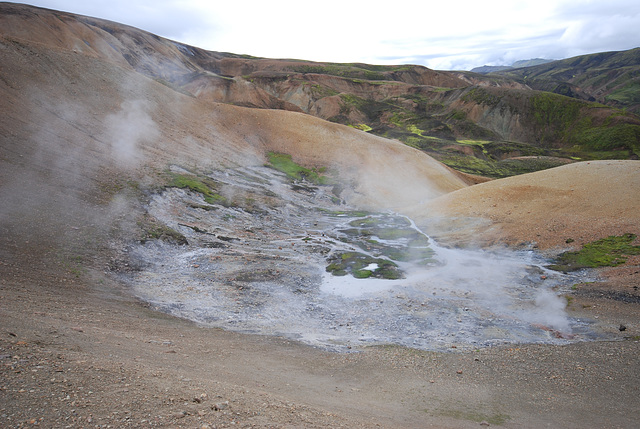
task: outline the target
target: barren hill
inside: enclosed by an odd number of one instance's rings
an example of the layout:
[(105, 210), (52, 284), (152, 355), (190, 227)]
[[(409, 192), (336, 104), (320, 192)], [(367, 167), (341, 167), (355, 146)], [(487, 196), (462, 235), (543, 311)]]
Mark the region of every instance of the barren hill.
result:
[[(638, 406), (639, 294), (638, 256), (630, 256), (617, 269), (575, 277), (547, 270), (538, 260), (610, 235), (640, 234), (640, 169), (634, 160), (585, 162), (470, 186), (481, 179), (458, 173), (413, 146), (327, 120), (342, 115), (349, 124), (400, 128), (426, 141), (425, 120), (442, 135), (450, 150), (493, 150), (489, 142), (462, 143), (466, 126), (512, 136), (524, 129), (515, 109), (535, 105), (548, 115), (536, 130), (539, 139), (569, 142), (575, 126), (548, 96), (507, 80), (483, 80), (412, 66), (385, 67), (269, 60), (201, 50), (116, 23), (20, 5), (0, 3), (0, 426), (203, 427), (476, 427), (480, 424), (507, 427), (633, 427)], [(585, 116), (608, 129), (636, 127), (636, 117), (563, 99), (574, 122)], [(501, 246), (548, 251), (523, 265), (520, 253), (495, 249)], [(433, 288), (420, 295), (412, 269), (435, 277)], [(408, 115), (433, 103), (438, 113), (429, 118)], [(530, 143), (514, 144), (511, 156), (528, 154)], [(434, 256), (451, 254), (451, 264), (439, 264)], [(343, 296), (354, 283), (366, 291)], [(374, 299), (365, 289), (384, 286)], [(406, 280), (412, 287), (385, 290)], [(295, 322), (307, 330), (292, 331)]]

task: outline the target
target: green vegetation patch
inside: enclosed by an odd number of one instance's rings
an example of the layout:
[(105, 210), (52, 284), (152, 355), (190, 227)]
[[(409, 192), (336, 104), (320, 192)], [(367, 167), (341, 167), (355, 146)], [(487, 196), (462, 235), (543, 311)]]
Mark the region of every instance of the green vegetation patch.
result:
[(346, 115), (350, 113), (353, 108), (357, 109), (366, 116), (368, 120), (372, 123), (379, 121), (381, 117), (384, 113), (400, 110), (403, 109), (388, 101), (379, 101), (369, 98), (366, 99), (352, 94), (340, 94), (341, 102), (341, 114)]
[(581, 108), (588, 103), (560, 95), (547, 92), (540, 92), (531, 98), (531, 102), (532, 112), (538, 125), (543, 126), (555, 126), (561, 129), (566, 128), (579, 118)]
[(585, 268), (612, 267), (620, 265), (625, 263), (628, 256), (640, 254), (640, 245), (632, 245), (636, 238), (635, 234), (628, 233), (620, 236), (612, 236), (586, 244), (585, 244), (581, 250), (574, 252), (563, 252), (557, 259), (557, 263), (549, 266), (550, 269), (561, 271), (573, 271)]
[(361, 130), (362, 131), (368, 132), (372, 130), (374, 128), (372, 128), (366, 124), (357, 124), (353, 125), (349, 125), (350, 127)]
[(392, 260), (403, 262), (414, 262), (421, 266), (433, 265), (437, 262), (432, 258), (436, 254), (431, 248), (425, 247), (416, 248), (412, 247), (402, 247), (400, 248), (387, 246), (382, 248), (381, 251), (382, 255), (387, 257)]
[(640, 103), (640, 80), (634, 80), (618, 88), (617, 88), (605, 97), (605, 101), (610, 102), (612, 101), (617, 102), (623, 105), (631, 105)]
[(210, 204), (217, 204), (227, 206), (228, 202), (225, 197), (215, 192), (215, 186), (217, 185), (213, 180), (206, 178), (202, 178), (195, 175), (180, 174), (172, 173), (172, 178), (169, 185), (171, 187), (175, 187), (184, 189), (188, 189), (194, 192), (202, 194), (205, 201)]
[[(538, 129), (537, 133), (541, 143), (550, 144), (561, 142), (564, 146), (573, 145), (580, 151), (587, 153), (586, 158), (602, 159), (605, 151), (622, 151), (614, 158), (626, 158), (628, 154), (625, 149), (640, 155), (640, 126), (635, 118), (619, 110), (611, 109), (604, 106), (546, 92), (540, 92), (531, 98), (531, 113)], [(603, 120), (599, 120), (591, 113), (592, 109), (608, 109), (607, 115)]]
[(300, 65), (293, 67), (292, 71), (299, 73), (305, 73), (322, 74), (336, 76), (353, 79), (361, 79), (371, 81), (393, 80), (393, 76), (388, 73), (408, 70), (412, 70), (412, 66), (395, 66), (373, 65), (354, 63), (314, 63)]
[[(624, 123), (611, 126), (591, 127), (580, 130), (576, 135), (576, 140), (581, 142), (581, 145), (595, 151), (605, 151), (620, 148), (628, 148), (637, 155), (640, 155), (640, 125)], [(628, 157), (628, 152), (626, 152), (622, 158)]]
[(268, 166), (273, 168), (285, 174), (290, 178), (294, 180), (305, 180), (318, 185), (325, 185), (330, 183), (329, 178), (326, 176), (321, 174), (324, 169), (312, 169), (306, 168), (295, 163), (292, 159), (292, 155), (272, 152), (268, 152)]
[(326, 271), (337, 276), (343, 276), (349, 274), (356, 278), (369, 278), (371, 277), (383, 279), (399, 279), (404, 277), (403, 273), (399, 270), (397, 265), (392, 261), (382, 258), (375, 258), (365, 254), (357, 252), (345, 252), (334, 255), (329, 261)]
[[(312, 96), (316, 99), (322, 99), (322, 98), (334, 96), (339, 94), (340, 92), (328, 86), (319, 84), (314, 82), (307, 81), (303, 81), (303, 86), (309, 89)], [(299, 81), (296, 78), (295, 81)]]

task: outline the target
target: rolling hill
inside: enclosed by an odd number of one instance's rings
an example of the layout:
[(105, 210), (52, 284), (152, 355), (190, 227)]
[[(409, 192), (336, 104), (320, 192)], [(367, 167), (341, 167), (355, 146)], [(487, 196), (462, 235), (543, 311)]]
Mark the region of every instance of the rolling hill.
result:
[(593, 101), (628, 111), (636, 114), (640, 112), (640, 47), (629, 51), (608, 52), (581, 56), (539, 65), (511, 70), (495, 72), (494, 74), (512, 79), (527, 85), (534, 89), (545, 91), (585, 100)]
[[(470, 73), (437, 71), (414, 65), (380, 66), (361, 64), (316, 63), (300, 60), (276, 60), (209, 51), (160, 38), (136, 29), (101, 20), (55, 12), (5, 5), (1, 19), (5, 36), (72, 50), (80, 54), (109, 61), (142, 74), (176, 91), (203, 100), (240, 106), (301, 112), (387, 138), (395, 139), (429, 154), (447, 165), (464, 172), (492, 177), (503, 177), (560, 165), (572, 159), (636, 159), (640, 153), (640, 120), (636, 115), (611, 107), (529, 89), (528, 84), (514, 74), (507, 78), (494, 75), (485, 77)], [(49, 35), (53, 32), (61, 35), (52, 40)], [(585, 63), (583, 77), (591, 63)]]

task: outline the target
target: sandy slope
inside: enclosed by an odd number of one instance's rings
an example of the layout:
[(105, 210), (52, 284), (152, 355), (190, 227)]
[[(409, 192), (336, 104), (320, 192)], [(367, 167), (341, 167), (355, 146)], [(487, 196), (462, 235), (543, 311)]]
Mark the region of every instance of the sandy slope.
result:
[[(467, 241), (475, 240), (479, 243), (499, 242), (514, 245), (525, 243), (535, 244), (542, 249), (567, 247), (566, 239), (574, 239), (574, 247), (605, 237), (626, 232), (640, 234), (640, 161), (592, 161), (572, 164), (544, 171), (484, 183), (456, 191), (411, 208), (411, 212), (422, 220), (434, 234), (452, 240), (457, 236)], [(446, 224), (453, 218), (458, 221), (455, 231)], [(481, 225), (481, 229), (474, 229), (474, 225)]]
[(604, 162), (576, 164), (539, 173), (467, 187), (461, 179), (427, 156), (405, 146), (296, 113), (247, 109), (204, 103), (140, 75), (120, 63), (23, 40), (0, 39), (0, 378), (0, 426), (83, 427), (451, 427), (478, 427), (481, 421), (506, 427), (634, 427), (640, 402), (638, 357), (640, 328), (637, 301), (623, 301), (618, 297), (637, 298), (638, 260), (632, 260), (623, 269), (627, 278), (614, 284), (617, 295), (607, 295), (612, 283), (597, 283), (580, 288), (572, 298), (572, 315), (594, 318), (596, 328), (616, 340), (560, 346), (531, 345), (499, 347), (467, 353), (429, 353), (392, 347), (368, 349), (354, 354), (333, 354), (276, 338), (251, 336), (203, 328), (153, 312), (132, 298), (113, 272), (113, 263), (122, 259), (143, 207), (125, 191), (139, 185), (151, 188), (168, 162), (203, 170), (216, 166), (262, 163), (267, 150), (291, 153), (298, 162), (337, 169), (349, 186), (346, 195), (353, 203), (396, 209), (419, 216), (422, 224), (451, 243), (477, 238), (479, 243), (535, 241), (542, 248), (553, 248), (573, 237), (577, 243), (610, 234), (638, 231), (638, 162)]

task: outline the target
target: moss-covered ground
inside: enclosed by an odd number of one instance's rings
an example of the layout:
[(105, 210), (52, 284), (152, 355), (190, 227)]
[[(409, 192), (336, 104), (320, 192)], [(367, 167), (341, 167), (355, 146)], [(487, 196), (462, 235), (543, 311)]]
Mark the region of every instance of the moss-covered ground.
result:
[[(327, 271), (335, 275), (345, 275), (350, 274), (357, 278), (374, 277), (388, 279), (402, 278), (404, 274), (396, 263), (403, 262), (408, 262), (415, 265), (425, 266), (437, 264), (434, 258), (435, 253), (431, 247), (427, 237), (411, 226), (410, 222), (404, 217), (390, 214), (374, 213), (366, 213), (347, 223), (345, 228), (339, 230), (339, 239), (362, 250), (362, 252), (343, 252), (333, 256), (329, 260)], [(367, 269), (368, 266), (375, 267)]]
[[(640, 157), (640, 123), (637, 116), (602, 105), (543, 91), (511, 92), (505, 89), (472, 87), (462, 90), (434, 88), (416, 93), (401, 94), (382, 99), (372, 96), (368, 98), (348, 93), (340, 93), (341, 105), (340, 114), (328, 119), (384, 137), (397, 140), (427, 153), (453, 168), (467, 173), (496, 178), (511, 176), (559, 166), (566, 163), (556, 158), (571, 160), (625, 159)], [(513, 115), (521, 126), (528, 129), (530, 143), (505, 141), (498, 133), (471, 120), (466, 112), (475, 105), (481, 106), (491, 116)], [(453, 107), (443, 93), (459, 98), (464, 104)], [(349, 118), (358, 118), (359, 122), (364, 115), (365, 121), (355, 123)]]
[(578, 251), (562, 253), (557, 259), (556, 263), (548, 267), (558, 271), (573, 271), (585, 268), (612, 267), (620, 265), (625, 263), (628, 256), (640, 254), (640, 245), (635, 245), (631, 244), (637, 239), (635, 234), (628, 233), (620, 236), (612, 236), (586, 244)]
[(324, 175), (325, 169), (323, 168), (318, 168), (310, 169), (302, 166), (294, 162), (291, 155), (287, 154), (272, 152), (267, 153), (268, 158), (268, 162), (267, 166), (271, 167), (285, 174), (291, 179), (300, 181), (305, 180), (314, 184), (321, 185), (325, 185), (330, 184), (330, 180), (328, 176)]
[(329, 261), (326, 271), (336, 276), (343, 276), (350, 274), (356, 278), (362, 279), (371, 277), (385, 279), (398, 279), (403, 278), (403, 274), (398, 268), (397, 264), (387, 259), (381, 258), (377, 258), (358, 252), (345, 252), (334, 255)]
[(210, 204), (228, 205), (228, 202), (226, 198), (216, 192), (217, 184), (212, 179), (202, 176), (187, 174), (170, 173), (170, 181), (168, 186), (186, 189), (202, 194), (204, 201)]

